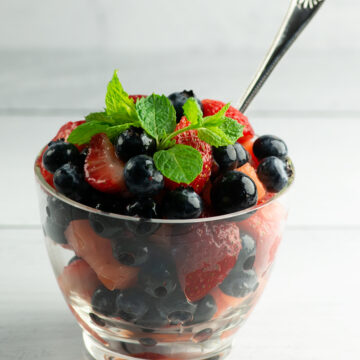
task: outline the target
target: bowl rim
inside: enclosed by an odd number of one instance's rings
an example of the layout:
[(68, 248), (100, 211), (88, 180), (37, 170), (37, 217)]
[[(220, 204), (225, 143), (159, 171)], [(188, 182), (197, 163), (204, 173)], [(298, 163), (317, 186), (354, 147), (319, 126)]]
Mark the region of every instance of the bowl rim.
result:
[[(94, 214), (96, 214), (119, 220), (137, 222), (142, 222), (158, 224), (177, 224), (181, 225), (196, 224), (207, 222), (226, 221), (247, 215), (251, 212), (257, 211), (271, 204), (288, 193), (294, 182), (295, 178), (295, 169), (292, 160), (288, 158), (293, 173), (288, 184), (284, 189), (262, 204), (258, 204), (244, 210), (223, 215), (219, 215), (205, 218), (187, 219), (146, 219), (118, 214), (99, 210), (80, 203), (73, 200), (60, 193), (46, 182), (42, 174), (38, 162), (40, 155), (36, 158), (34, 166), (34, 171), (37, 182), (44, 191), (52, 196), (69, 205), (84, 211)], [(240, 221), (238, 218), (236, 221)]]

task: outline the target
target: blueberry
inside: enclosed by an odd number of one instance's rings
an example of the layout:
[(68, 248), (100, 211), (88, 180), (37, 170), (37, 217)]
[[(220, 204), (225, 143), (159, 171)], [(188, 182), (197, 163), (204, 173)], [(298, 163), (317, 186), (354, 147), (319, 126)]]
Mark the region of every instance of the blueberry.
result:
[(188, 302), (185, 296), (182, 291), (179, 289), (169, 296), (156, 302), (156, 306), (159, 311), (163, 316), (167, 318), (172, 325), (186, 324), (192, 321), (198, 305)]
[(240, 167), (249, 162), (249, 154), (246, 150), (241, 144), (237, 143), (236, 143), (233, 145), (237, 155), (237, 160), (238, 162), (237, 167)]
[(225, 294), (230, 296), (239, 298), (244, 297), (250, 293), (255, 291), (259, 285), (257, 276), (254, 270), (248, 270), (241, 272), (234, 272), (230, 273), (219, 287)]
[(114, 258), (121, 263), (128, 266), (138, 266), (142, 265), (148, 261), (150, 254), (150, 250), (149, 245), (138, 239), (125, 237), (112, 241), (112, 250)]
[(140, 286), (144, 289), (144, 291), (153, 297), (158, 299), (165, 298), (175, 291), (178, 285), (177, 280), (175, 265), (167, 258), (165, 254), (160, 255), (160, 251), (153, 250), (153, 255), (148, 263), (141, 270), (139, 274), (139, 282)]
[(259, 165), (257, 170), (257, 174), (260, 180), (269, 192), (277, 193), (286, 187), (289, 181), (289, 178), (287, 170), (287, 165), (285, 161), (274, 156), (270, 156), (262, 160)]
[(132, 194), (140, 196), (149, 196), (157, 194), (164, 186), (164, 180), (163, 176), (156, 168), (154, 162), (152, 158), (146, 155), (140, 155), (133, 157), (126, 163), (124, 171), (124, 175), (126, 184), (128, 189)]
[(43, 159), (42, 159), (45, 169), (51, 173), (53, 173), (59, 168), (65, 164), (69, 163), (78, 164), (80, 159), (80, 154), (78, 150), (74, 144), (58, 141), (51, 144), (51, 146), (47, 149), (43, 155)]
[(106, 288), (102, 286), (95, 290), (91, 302), (93, 310), (106, 316), (113, 316), (115, 313), (115, 300), (118, 292), (117, 290), (111, 291)]
[(233, 170), (243, 165), (249, 161), (249, 156), (247, 152), (240, 143), (236, 143), (233, 145), (223, 146), (217, 148), (213, 147), (213, 155), (216, 162), (219, 166), (221, 171)]
[(90, 224), (93, 229), (99, 236), (110, 239), (115, 239), (122, 238), (124, 234), (124, 227), (125, 225), (123, 220), (118, 219), (104, 215), (100, 214), (90, 213), (89, 216), (89, 220)]
[(151, 305), (150, 305), (149, 309), (146, 313), (146, 314), (136, 321), (136, 325), (146, 328), (152, 329), (155, 328), (160, 328), (168, 324), (170, 322), (169, 321), (166, 316), (162, 315), (153, 304)]
[(258, 197), (256, 185), (252, 179), (243, 173), (236, 171), (229, 171), (215, 181), (211, 190), (211, 198), (213, 206), (218, 213), (225, 214), (244, 210), (253, 206), (256, 205)]
[(115, 303), (115, 314), (120, 317), (124, 320), (130, 322), (134, 322), (142, 317), (146, 314), (149, 309), (150, 300), (141, 290), (134, 288), (121, 291), (120, 290), (116, 296)]
[(221, 170), (233, 170), (237, 168), (238, 167), (237, 154), (233, 145), (229, 145), (227, 146), (222, 146), (217, 148), (213, 147), (212, 152), (213, 150), (213, 155), (215, 160), (219, 166)]
[(197, 307), (197, 308), (192, 321), (191, 324), (198, 324), (211, 320), (214, 315), (217, 311), (217, 307), (216, 303), (214, 299), (211, 295), (206, 295), (204, 298), (195, 303)]
[(161, 224), (153, 223), (147, 220), (154, 218), (159, 218), (159, 211), (157, 203), (153, 199), (148, 197), (134, 199), (127, 204), (125, 211), (125, 215), (136, 217), (140, 218), (140, 221), (127, 221), (126, 224), (129, 230), (136, 235), (141, 237), (148, 236), (152, 234), (157, 231)]
[(77, 256), (76, 254), (75, 256), (74, 256), (69, 260), (67, 265), (70, 265), (78, 260), (82, 260), (82, 258)]
[(66, 228), (72, 219), (71, 206), (57, 198), (52, 196), (48, 196), (47, 201), (46, 211), (49, 218), (54, 223), (58, 225)]
[(267, 157), (274, 156), (280, 158), (284, 158), (287, 156), (288, 152), (287, 146), (283, 140), (275, 136), (269, 135), (265, 135), (260, 137), (254, 142), (253, 149), (254, 155), (260, 160), (261, 160)]
[(131, 158), (137, 155), (145, 154), (151, 156), (156, 150), (156, 143), (155, 139), (149, 136), (142, 128), (131, 127), (120, 134), (116, 141), (115, 146), (117, 156), (122, 160), (126, 162)]
[(256, 243), (254, 239), (249, 235), (245, 233), (241, 233), (241, 237), (242, 247), (238, 257), (237, 262), (235, 266), (232, 271), (242, 271), (251, 270), (253, 267), (255, 261), (256, 249)]
[(143, 197), (145, 198), (132, 199), (134, 200), (130, 201), (126, 207), (125, 211), (125, 215), (143, 218), (143, 219), (147, 219), (158, 218), (159, 216), (159, 212), (157, 203), (151, 198), (147, 197)]
[(94, 207), (98, 210), (105, 212), (119, 214), (124, 214), (125, 212), (125, 204), (123, 200), (119, 198), (114, 197), (113, 195), (109, 195), (95, 191), (93, 194), (93, 197), (95, 205)]
[(188, 91), (185, 90), (181, 92), (176, 92), (169, 95), (168, 97), (169, 99), (172, 103), (175, 108), (176, 112), (177, 122), (179, 122), (184, 114), (183, 107), (183, 106), (189, 98), (195, 98), (201, 108), (202, 109), (203, 109), (201, 101), (197, 99), (193, 91), (192, 90)]
[(56, 189), (61, 193), (76, 201), (81, 202), (85, 202), (91, 189), (90, 185), (85, 182), (83, 173), (79, 169), (78, 167), (71, 164), (66, 164), (55, 171), (54, 175), (54, 184)]
[(105, 327), (106, 326), (106, 322), (98, 316), (96, 314), (92, 313), (90, 313), (89, 316), (92, 321), (96, 324), (101, 327)]
[(167, 192), (163, 199), (162, 206), (162, 213), (165, 218), (172, 219), (185, 219), (198, 218), (202, 214), (203, 208), (203, 202), (201, 198), (191, 187), (187, 188), (180, 187), (172, 191)]
[(79, 166), (84, 167), (86, 158), (89, 152), (89, 148), (85, 147), (87, 148), (84, 148), (80, 153), (79, 162)]
[(52, 239), (55, 243), (62, 244), (66, 244), (68, 243), (66, 238), (64, 234), (66, 227), (60, 225), (54, 222), (48, 217), (47, 217), (43, 228), (45, 235)]

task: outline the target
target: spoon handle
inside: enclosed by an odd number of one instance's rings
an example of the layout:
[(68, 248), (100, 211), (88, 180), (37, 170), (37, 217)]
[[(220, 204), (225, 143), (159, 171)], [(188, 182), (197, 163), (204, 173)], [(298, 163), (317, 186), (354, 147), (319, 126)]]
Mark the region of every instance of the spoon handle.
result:
[(236, 105), (236, 106), (243, 114), (248, 107), (278, 63), (284, 55), (324, 2), (326, 0), (292, 0), (288, 12), (274, 41), (268, 53), (258, 71), (255, 77), (242, 98)]

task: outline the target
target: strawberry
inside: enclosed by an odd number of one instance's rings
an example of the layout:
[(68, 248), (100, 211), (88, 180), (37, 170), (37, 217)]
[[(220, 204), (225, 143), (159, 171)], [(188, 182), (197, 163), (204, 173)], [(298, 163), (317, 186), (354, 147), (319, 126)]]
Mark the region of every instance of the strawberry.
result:
[(251, 217), (243, 221), (238, 223), (241, 232), (243, 231), (253, 237), (256, 242), (256, 254), (254, 267), (259, 277), (264, 276), (274, 260), (277, 250), (281, 240), (283, 231), (287, 216), (287, 212), (283, 205), (278, 202), (273, 202), (260, 209)]
[(91, 138), (88, 154), (86, 158), (84, 170), (85, 170), (85, 179), (91, 186), (100, 191), (108, 193), (117, 193), (125, 190), (126, 188), (124, 177), (124, 163), (116, 156), (114, 147), (113, 145), (105, 134), (97, 134)]
[[(52, 141), (56, 141), (62, 139), (65, 141), (67, 140), (71, 132), (77, 127), (85, 122), (84, 119), (83, 121), (69, 122), (63, 125), (59, 130), (56, 135), (52, 140)], [(38, 158), (36, 163), (40, 168), (41, 173), (45, 180), (50, 186), (54, 187), (53, 182), (53, 174), (47, 171), (43, 165), (42, 160), (43, 155), (47, 149), (49, 147), (47, 146), (46, 146), (41, 154)], [(80, 151), (81, 151), (83, 147), (78, 147)]]
[[(198, 150), (201, 154), (203, 162), (203, 168), (201, 173), (197, 176), (195, 180), (189, 184), (179, 184), (165, 178), (165, 187), (170, 190), (173, 190), (181, 186), (188, 187), (192, 187), (199, 195), (205, 186), (209, 179), (211, 174), (211, 170), (213, 159), (211, 146), (198, 138), (196, 130), (191, 130), (180, 134), (175, 137), (176, 143), (190, 146)], [(184, 128), (190, 125), (190, 123), (184, 116), (176, 127), (176, 131)]]
[[(235, 120), (240, 124), (244, 125), (243, 136), (238, 141), (239, 143), (243, 143), (252, 138), (255, 133), (250, 123), (249, 122), (247, 117), (234, 107), (230, 106), (230, 107), (226, 113), (226, 116)], [(223, 108), (226, 104), (220, 101), (214, 100), (206, 99), (202, 101), (204, 117), (214, 115)]]
[(224, 280), (235, 265), (238, 256), (241, 249), (241, 241), (238, 227), (234, 224), (230, 223), (216, 224), (205, 223), (197, 224), (191, 227), (184, 233), (180, 234), (178, 239), (174, 237), (174, 249), (173, 254), (176, 264), (179, 281), (186, 296), (191, 302), (193, 302), (201, 299)]
[(129, 98), (133, 100), (135, 104), (139, 99), (146, 97), (146, 95), (129, 95)]

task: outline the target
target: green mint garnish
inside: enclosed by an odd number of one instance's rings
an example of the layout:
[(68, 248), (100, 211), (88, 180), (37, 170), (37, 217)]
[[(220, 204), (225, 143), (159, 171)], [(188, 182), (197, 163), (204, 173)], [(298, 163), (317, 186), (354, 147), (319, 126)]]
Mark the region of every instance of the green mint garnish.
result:
[(202, 123), (203, 113), (197, 101), (193, 98), (189, 98), (187, 102), (183, 105), (184, 114), (189, 122), (194, 125), (201, 123)]
[(92, 113), (85, 117), (86, 122), (75, 129), (68, 138), (69, 142), (80, 145), (88, 143), (95, 134), (104, 133), (112, 140), (131, 126), (140, 127), (157, 141), (157, 151), (154, 155), (154, 161), (157, 168), (166, 177), (175, 182), (189, 184), (202, 172), (203, 162), (200, 152), (191, 146), (176, 144), (176, 136), (186, 131), (196, 130), (200, 140), (216, 147), (234, 144), (243, 135), (243, 126), (233, 119), (226, 117), (226, 113), (231, 104), (225, 105), (219, 112), (211, 116), (204, 117), (200, 106), (194, 98), (190, 98), (183, 106), (184, 114), (190, 123), (188, 127), (176, 130), (176, 112), (174, 107), (166, 96), (153, 94), (148, 97), (140, 99), (135, 103), (124, 90), (118, 78), (117, 71), (115, 71), (111, 80), (108, 85), (105, 101), (105, 111)]
[(67, 141), (71, 143), (80, 145), (85, 144), (89, 142), (93, 136), (99, 133), (105, 133), (111, 140), (131, 126), (131, 123), (113, 126), (107, 123), (103, 123), (95, 121), (89, 122), (82, 124), (73, 130), (69, 136)]
[(167, 135), (173, 132), (176, 126), (176, 113), (175, 109), (168, 98), (163, 95), (161, 96), (153, 94), (151, 96), (144, 98), (140, 99), (136, 104), (136, 108), (139, 118), (141, 126), (148, 134), (155, 138), (157, 142), (162, 139)]
[(154, 154), (154, 161), (158, 170), (166, 177), (177, 183), (182, 183), (189, 184), (202, 172), (203, 162), (200, 152), (190, 146), (178, 144), (167, 150), (160, 150)]
[(91, 113), (85, 117), (86, 122), (92, 122), (94, 121), (107, 123), (111, 124), (114, 122), (112, 118), (112, 117), (107, 115), (106, 112), (94, 112), (96, 113)]
[(124, 91), (117, 74), (117, 71), (115, 70), (112, 80), (108, 83), (107, 92), (105, 100), (106, 108), (106, 115), (112, 116), (116, 118), (118, 122), (126, 123), (127, 122), (132, 122), (137, 119), (137, 114), (135, 106), (133, 100), (129, 98), (128, 94)]

